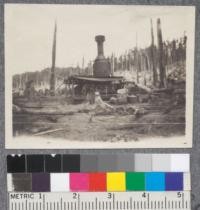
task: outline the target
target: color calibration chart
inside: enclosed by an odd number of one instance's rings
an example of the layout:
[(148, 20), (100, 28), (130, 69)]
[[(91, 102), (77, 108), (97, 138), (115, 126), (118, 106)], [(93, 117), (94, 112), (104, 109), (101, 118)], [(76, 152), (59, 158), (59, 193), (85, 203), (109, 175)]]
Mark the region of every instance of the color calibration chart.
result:
[(100, 155), (84, 155), (74, 154), (62, 155), (58, 154), (56, 155), (11, 155), (7, 156), (7, 182), (9, 197), (9, 209), (12, 210), (103, 210), (113, 210), (154, 209), (190, 209), (190, 193), (191, 189), (190, 178), (190, 159), (189, 154), (146, 154), (114, 155), (110, 154)]

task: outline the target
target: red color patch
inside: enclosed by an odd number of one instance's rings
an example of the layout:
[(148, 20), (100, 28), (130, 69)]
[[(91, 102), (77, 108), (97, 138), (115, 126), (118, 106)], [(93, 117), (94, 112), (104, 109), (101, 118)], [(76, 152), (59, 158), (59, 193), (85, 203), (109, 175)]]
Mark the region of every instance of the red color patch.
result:
[(106, 173), (89, 173), (89, 191), (106, 191)]

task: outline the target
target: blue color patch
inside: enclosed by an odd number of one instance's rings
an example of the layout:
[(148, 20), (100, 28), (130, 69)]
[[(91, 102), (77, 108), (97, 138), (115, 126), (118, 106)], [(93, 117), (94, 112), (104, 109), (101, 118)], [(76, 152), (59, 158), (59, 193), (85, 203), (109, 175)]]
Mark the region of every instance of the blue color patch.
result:
[(148, 172), (146, 173), (145, 174), (145, 185), (146, 191), (165, 191), (165, 173), (159, 172)]
[(165, 179), (166, 191), (183, 191), (183, 173), (179, 172), (175, 173), (171, 172), (172, 173), (166, 173), (165, 175)]

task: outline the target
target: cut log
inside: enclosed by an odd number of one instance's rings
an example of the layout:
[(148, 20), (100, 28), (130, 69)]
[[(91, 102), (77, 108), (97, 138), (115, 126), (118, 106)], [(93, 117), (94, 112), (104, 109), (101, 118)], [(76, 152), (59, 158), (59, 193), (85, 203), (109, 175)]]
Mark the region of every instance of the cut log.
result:
[(59, 131), (66, 130), (63, 128), (59, 128), (57, 129), (49, 130), (41, 132), (34, 134), (34, 136), (38, 136), (47, 134)]
[(158, 89), (154, 89), (152, 93), (154, 94), (155, 93), (166, 93), (170, 94), (173, 93), (174, 89), (175, 88), (162, 88)]
[(138, 101), (138, 100), (137, 96), (133, 95), (128, 95), (128, 97), (127, 98), (129, 103), (137, 103)]
[(21, 109), (21, 112), (17, 112), (16, 114), (28, 114), (32, 115), (30, 114), (35, 115), (72, 115), (76, 112), (70, 111), (47, 111), (35, 110), (31, 109), (33, 110), (25, 109)]

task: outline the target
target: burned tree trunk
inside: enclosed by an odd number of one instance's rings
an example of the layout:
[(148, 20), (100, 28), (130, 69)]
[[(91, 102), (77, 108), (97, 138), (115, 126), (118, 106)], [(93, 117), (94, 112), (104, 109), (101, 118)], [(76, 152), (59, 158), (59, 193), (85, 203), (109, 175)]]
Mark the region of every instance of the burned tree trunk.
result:
[(166, 76), (165, 67), (163, 63), (163, 44), (162, 37), (161, 22), (159, 17), (157, 20), (157, 31), (158, 47), (158, 58), (160, 78), (160, 86), (161, 88), (165, 87), (166, 83)]
[(57, 30), (57, 26), (55, 23), (54, 38), (53, 42), (52, 55), (52, 65), (50, 79), (50, 89), (51, 95), (55, 95), (55, 68), (56, 52), (56, 36)]
[(151, 50), (150, 48), (151, 58), (152, 67), (153, 75), (153, 85), (156, 86), (158, 78), (157, 77), (157, 72), (155, 62), (154, 48), (155, 50), (154, 41), (154, 36), (153, 29), (152, 18), (151, 20)]
[(138, 85), (139, 83), (139, 74), (140, 64), (140, 60), (138, 59), (140, 59), (138, 50), (137, 49), (136, 47), (136, 81)]

